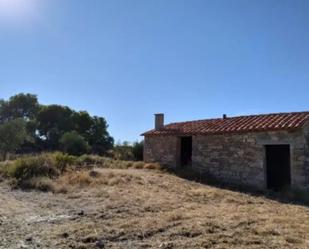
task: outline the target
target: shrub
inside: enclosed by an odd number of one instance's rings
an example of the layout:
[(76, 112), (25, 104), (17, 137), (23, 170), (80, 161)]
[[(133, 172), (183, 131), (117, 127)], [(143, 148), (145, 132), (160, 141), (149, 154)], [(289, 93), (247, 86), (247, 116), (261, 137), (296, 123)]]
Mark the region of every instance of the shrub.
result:
[(71, 155), (79, 156), (88, 152), (89, 148), (89, 146), (84, 137), (78, 134), (77, 132), (73, 131), (72, 132), (68, 132), (63, 135), (60, 140), (60, 143), (61, 147), (65, 153), (67, 153)]
[(0, 175), (4, 176), (6, 176), (4, 177), (9, 176), (8, 173), (9, 169), (11, 166), (13, 162), (9, 161), (3, 161), (5, 162), (0, 162)]
[(15, 161), (8, 166), (7, 170), (7, 174), (12, 177), (16, 178), (19, 181), (21, 181), (29, 179), (33, 177), (37, 177), (41, 176), (52, 177), (58, 175), (59, 173), (53, 162), (52, 158), (48, 155), (44, 154), (39, 156), (34, 157), (22, 158)]
[(67, 166), (72, 165), (77, 161), (76, 157), (70, 155), (59, 153), (55, 153), (54, 156), (55, 164), (58, 169), (59, 169), (61, 174), (66, 170)]
[(143, 159), (143, 152), (144, 142), (142, 141), (140, 142), (136, 142), (132, 145), (127, 142), (123, 142), (122, 144), (118, 144), (114, 146), (113, 150), (111, 151), (110, 152), (111, 157), (117, 160), (136, 161), (142, 161)]
[(21, 181), (22, 182), (15, 181), (11, 181), (11, 186), (16, 187), (23, 189), (30, 190), (37, 190), (45, 192), (62, 193), (64, 194), (68, 192), (70, 188), (67, 184), (63, 184), (53, 180), (47, 177), (34, 177), (29, 179)]
[(89, 155), (85, 154), (77, 158), (77, 161), (76, 161), (79, 166), (86, 166), (93, 165), (104, 164), (106, 158), (94, 155)]
[[(35, 189), (43, 191), (51, 191), (55, 193), (64, 193), (68, 191), (68, 186), (73, 185), (87, 186), (88, 185), (102, 184), (113, 185), (119, 182), (127, 181), (126, 177), (121, 176), (118, 180), (114, 179), (109, 182), (110, 178), (114, 178), (110, 175), (107, 177), (101, 175), (100, 171), (94, 171), (94, 168), (129, 169), (127, 168), (142, 169), (160, 169), (160, 164), (152, 163), (145, 164), (144, 162), (115, 160), (110, 158), (93, 155), (84, 155), (77, 157), (59, 152), (57, 153), (46, 153), (34, 156), (25, 156), (13, 161), (0, 162), (0, 177), (11, 177), (10, 181), (12, 186), (24, 189)], [(67, 170), (68, 166), (71, 166), (69, 171)]]
[(18, 187), (22, 188), (23, 189), (36, 189), (44, 192), (48, 192), (49, 191), (54, 192), (56, 188), (54, 183), (50, 178), (46, 177), (34, 177), (29, 179), (28, 179), (18, 183)]
[(112, 151), (112, 155), (113, 159), (120, 160), (134, 160), (134, 154), (133, 156), (132, 146), (127, 142), (122, 143), (124, 144), (119, 144), (115, 145)]

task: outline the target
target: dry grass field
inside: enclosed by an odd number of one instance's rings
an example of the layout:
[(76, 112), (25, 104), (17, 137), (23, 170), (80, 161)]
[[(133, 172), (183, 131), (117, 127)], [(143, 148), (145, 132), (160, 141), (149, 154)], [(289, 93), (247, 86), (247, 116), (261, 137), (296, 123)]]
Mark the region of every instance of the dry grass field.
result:
[[(185, 180), (173, 175), (156, 170), (134, 169), (96, 169), (87, 171), (69, 172), (54, 181), (55, 193), (49, 192), (12, 190), (5, 179), (0, 185), (0, 248), (136, 248), (257, 248), (309, 248), (309, 208), (305, 206), (281, 203), (277, 201), (229, 190), (221, 189)], [(44, 178), (39, 180), (44, 183)]]

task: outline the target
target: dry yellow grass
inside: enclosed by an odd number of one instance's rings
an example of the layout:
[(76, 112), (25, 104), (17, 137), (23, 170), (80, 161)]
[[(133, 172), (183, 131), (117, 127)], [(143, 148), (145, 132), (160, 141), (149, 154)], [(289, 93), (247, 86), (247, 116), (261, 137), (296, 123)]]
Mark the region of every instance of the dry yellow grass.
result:
[(100, 187), (100, 185), (106, 185), (110, 186), (129, 183), (130, 181), (134, 181), (138, 182), (142, 178), (134, 174), (131, 174), (126, 171), (122, 170), (115, 170), (107, 169), (103, 170), (101, 169), (92, 170), (72, 171), (66, 173), (55, 180), (55, 185), (69, 186), (74, 188), (79, 187), (81, 188), (89, 186), (90, 187)]
[[(99, 240), (108, 248), (236, 248), (244, 249), (257, 248), (296, 248), (303, 249), (309, 248), (309, 208), (304, 206), (281, 203), (277, 201), (229, 190), (222, 189), (188, 181), (169, 174), (156, 171), (129, 169), (96, 169), (91, 171), (69, 172), (61, 177), (55, 182), (58, 187), (64, 185), (69, 189), (67, 194), (57, 194), (15, 191), (9, 193), (4, 184), (0, 189), (0, 198), (5, 201), (0, 203), (0, 211), (7, 219), (2, 219), (0, 245), (6, 244), (8, 249), (16, 241), (20, 241), (30, 234), (34, 240), (28, 244), (40, 243), (41, 248), (95, 248)], [(60, 218), (52, 222), (34, 222), (30, 217), (46, 217), (52, 214)], [(15, 226), (16, 232), (11, 234)]]

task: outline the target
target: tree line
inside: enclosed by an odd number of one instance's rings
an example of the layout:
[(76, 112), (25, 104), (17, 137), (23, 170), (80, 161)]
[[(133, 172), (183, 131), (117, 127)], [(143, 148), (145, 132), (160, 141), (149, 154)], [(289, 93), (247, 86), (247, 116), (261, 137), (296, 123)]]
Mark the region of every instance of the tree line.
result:
[(103, 155), (109, 150), (113, 148), (114, 140), (107, 131), (108, 125), (104, 117), (92, 116), (86, 111), (76, 111), (66, 106), (58, 105), (44, 105), (40, 104), (36, 95), (22, 93), (13, 96), (6, 100), (0, 100), (0, 152), (4, 159), (10, 153), (28, 153), (46, 151), (62, 151), (70, 154), (77, 155), (88, 153)]

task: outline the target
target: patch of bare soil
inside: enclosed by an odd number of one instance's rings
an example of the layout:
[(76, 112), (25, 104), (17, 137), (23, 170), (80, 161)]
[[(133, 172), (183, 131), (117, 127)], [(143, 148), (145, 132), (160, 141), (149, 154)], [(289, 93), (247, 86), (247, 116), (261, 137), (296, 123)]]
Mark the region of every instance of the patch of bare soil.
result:
[(4, 181), (0, 185), (0, 248), (166, 248), (293, 248), (309, 248), (309, 208), (290, 204), (284, 204), (262, 197), (255, 197), (250, 195), (212, 187), (188, 181), (165, 173), (143, 170), (133, 170), (98, 169), (88, 175), (96, 180), (83, 179), (84, 184), (77, 184), (78, 180), (68, 176), (66, 180), (70, 181), (67, 194), (56, 194), (33, 191), (27, 192), (19, 190), (12, 190)]

